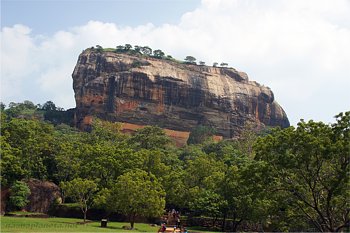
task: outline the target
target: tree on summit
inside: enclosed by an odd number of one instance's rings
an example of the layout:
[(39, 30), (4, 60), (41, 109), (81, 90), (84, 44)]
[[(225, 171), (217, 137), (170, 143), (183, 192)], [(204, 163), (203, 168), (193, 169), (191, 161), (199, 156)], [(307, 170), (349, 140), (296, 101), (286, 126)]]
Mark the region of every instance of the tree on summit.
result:
[(192, 56), (186, 56), (184, 60), (189, 63), (194, 64), (196, 64), (196, 58)]
[(124, 49), (126, 51), (128, 51), (132, 49), (132, 45), (130, 44), (125, 44)]
[(146, 46), (145, 46), (141, 48), (141, 52), (145, 55), (149, 55), (148, 56), (152, 54), (152, 49), (150, 47)]
[(162, 58), (165, 54), (162, 50), (158, 49), (153, 51), (154, 57), (158, 58)]
[(117, 47), (116, 45), (116, 51), (119, 52), (123, 52), (125, 49), (126, 48), (122, 45), (118, 45)]

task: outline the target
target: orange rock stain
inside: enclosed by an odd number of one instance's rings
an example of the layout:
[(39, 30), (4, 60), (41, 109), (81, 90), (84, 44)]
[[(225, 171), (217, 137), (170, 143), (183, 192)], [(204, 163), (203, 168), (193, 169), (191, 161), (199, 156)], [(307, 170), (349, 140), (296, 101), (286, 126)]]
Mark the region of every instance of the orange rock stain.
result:
[(115, 104), (116, 104), (116, 112), (117, 114), (125, 111), (135, 110), (139, 105), (139, 101), (131, 100), (117, 100)]

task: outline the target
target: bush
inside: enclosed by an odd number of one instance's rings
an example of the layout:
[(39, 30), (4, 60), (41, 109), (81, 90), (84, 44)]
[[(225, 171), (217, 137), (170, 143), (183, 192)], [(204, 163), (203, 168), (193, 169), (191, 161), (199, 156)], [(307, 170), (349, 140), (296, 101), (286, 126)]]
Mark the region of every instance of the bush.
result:
[(13, 208), (17, 210), (20, 210), (24, 208), (28, 203), (29, 202), (28, 197), (30, 194), (31, 193), (29, 188), (27, 184), (21, 181), (15, 181), (10, 190), (9, 205), (10, 203), (11, 208)]
[(199, 144), (203, 143), (207, 140), (212, 138), (212, 137), (215, 133), (215, 129), (211, 128), (211, 127), (199, 125), (191, 131), (188, 139), (187, 144)]

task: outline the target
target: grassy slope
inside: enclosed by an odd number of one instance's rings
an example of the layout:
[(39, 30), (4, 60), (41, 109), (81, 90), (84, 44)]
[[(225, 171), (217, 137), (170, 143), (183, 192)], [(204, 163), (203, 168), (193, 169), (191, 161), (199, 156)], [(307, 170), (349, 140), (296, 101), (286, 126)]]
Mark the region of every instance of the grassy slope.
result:
[(10, 217), (5, 216), (0, 218), (1, 222), (1, 232), (123, 232), (157, 232), (159, 228), (157, 227), (153, 227), (148, 224), (139, 223), (135, 223), (135, 230), (124, 230), (121, 226), (130, 226), (130, 223), (120, 222), (108, 222), (108, 228), (100, 228), (100, 222), (96, 222), (96, 221), (85, 224), (76, 224), (82, 222), (82, 219), (66, 218), (48, 218)]

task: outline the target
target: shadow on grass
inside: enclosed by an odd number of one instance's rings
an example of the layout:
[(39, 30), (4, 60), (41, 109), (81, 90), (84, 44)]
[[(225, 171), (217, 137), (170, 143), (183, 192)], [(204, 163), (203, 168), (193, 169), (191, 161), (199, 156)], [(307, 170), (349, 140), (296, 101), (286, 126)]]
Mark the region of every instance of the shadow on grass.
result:
[(220, 229), (216, 228), (205, 227), (197, 226), (191, 226), (193, 227), (189, 227), (187, 228), (190, 233), (205, 232), (221, 232)]
[(80, 225), (88, 225), (86, 224), (94, 223), (94, 221), (90, 221), (90, 220), (85, 222), (81, 221), (83, 222), (73, 222), (59, 221), (51, 220), (50, 222), (50, 220), (47, 222), (56, 223), (65, 224)]
[[(111, 226), (104, 227), (98, 226), (92, 226), (90, 227), (102, 229), (106, 229), (119, 230), (128, 231), (128, 230), (121, 228), (123, 227)], [(136, 230), (135, 228), (134, 230)]]

